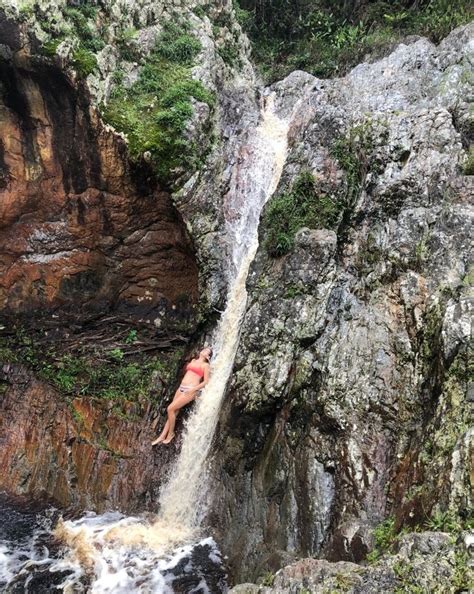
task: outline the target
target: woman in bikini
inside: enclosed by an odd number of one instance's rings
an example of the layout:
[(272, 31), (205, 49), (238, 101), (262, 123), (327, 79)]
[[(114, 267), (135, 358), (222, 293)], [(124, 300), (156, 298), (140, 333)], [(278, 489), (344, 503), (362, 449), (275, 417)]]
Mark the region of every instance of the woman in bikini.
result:
[(205, 387), (209, 380), (210, 366), (209, 362), (212, 355), (212, 350), (209, 346), (200, 351), (198, 357), (193, 359), (187, 364), (185, 374), (179, 387), (174, 396), (172, 403), (167, 407), (168, 417), (167, 421), (161, 433), (152, 443), (153, 446), (159, 443), (169, 444), (174, 437), (174, 430), (177, 413), (179, 410), (197, 397), (199, 392)]

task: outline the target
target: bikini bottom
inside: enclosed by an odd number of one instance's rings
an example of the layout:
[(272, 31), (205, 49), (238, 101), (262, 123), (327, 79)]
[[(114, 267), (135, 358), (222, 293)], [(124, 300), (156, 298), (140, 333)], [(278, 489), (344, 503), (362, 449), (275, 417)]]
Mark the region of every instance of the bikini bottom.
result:
[[(180, 385), (178, 390), (179, 390), (180, 393), (186, 393), (195, 388), (193, 387), (195, 386)], [(201, 392), (201, 391), (200, 389), (197, 394), (198, 396)]]

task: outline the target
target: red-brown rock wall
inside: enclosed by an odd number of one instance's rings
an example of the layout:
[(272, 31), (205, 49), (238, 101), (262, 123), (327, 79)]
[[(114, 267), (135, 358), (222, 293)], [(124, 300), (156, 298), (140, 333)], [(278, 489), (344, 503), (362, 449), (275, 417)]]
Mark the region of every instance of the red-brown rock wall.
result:
[(152, 509), (169, 451), (156, 452), (149, 446), (153, 435), (150, 407), (139, 411), (141, 420), (128, 420), (117, 416), (107, 410), (106, 402), (102, 405), (87, 398), (76, 398), (70, 404), (48, 384), (38, 380), (21, 367), (5, 365), (0, 373), (0, 386), (1, 391), (0, 409), (0, 491), (30, 496), (35, 499), (46, 497), (65, 507), (70, 506), (77, 509), (92, 509), (100, 511), (117, 508), (126, 511), (142, 510), (148, 506)]
[(72, 306), (76, 308), (117, 308), (151, 317), (163, 309), (188, 318), (197, 299), (197, 268), (192, 246), (183, 223), (168, 194), (157, 187), (149, 171), (132, 169), (128, 162), (125, 144), (120, 137), (104, 126), (90, 105), (86, 90), (80, 86), (74, 88), (64, 74), (56, 68), (23, 60), (18, 63), (3, 63), (0, 68), (0, 309), (4, 312), (18, 312)]

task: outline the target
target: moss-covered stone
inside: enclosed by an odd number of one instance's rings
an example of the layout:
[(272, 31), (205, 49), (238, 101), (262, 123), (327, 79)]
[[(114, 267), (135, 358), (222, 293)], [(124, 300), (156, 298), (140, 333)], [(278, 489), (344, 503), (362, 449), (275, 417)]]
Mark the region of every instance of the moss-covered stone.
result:
[(193, 100), (201, 101), (212, 107), (214, 103), (214, 97), (202, 84), (191, 77), (191, 69), (200, 50), (200, 42), (184, 28), (169, 24), (159, 36), (153, 49), (139, 72), (138, 79), (129, 89), (122, 84), (117, 85), (107, 103), (102, 109), (105, 120), (126, 135), (131, 156), (135, 159), (144, 158), (151, 163), (161, 181), (167, 183), (184, 171), (190, 172), (196, 169), (203, 160), (202, 150), (185, 133), (187, 124), (193, 115)]

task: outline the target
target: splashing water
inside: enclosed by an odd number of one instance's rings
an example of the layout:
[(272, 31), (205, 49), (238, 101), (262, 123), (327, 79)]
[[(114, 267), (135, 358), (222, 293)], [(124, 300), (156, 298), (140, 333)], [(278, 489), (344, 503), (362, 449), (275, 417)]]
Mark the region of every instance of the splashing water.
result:
[[(70, 570), (62, 585), (63, 591), (90, 592), (98, 594), (138, 592), (167, 594), (175, 591), (176, 580), (187, 579), (185, 592), (225, 591), (225, 581), (219, 552), (213, 539), (199, 540), (199, 525), (205, 512), (206, 488), (206, 462), (217, 424), (219, 412), (231, 372), (238, 344), (240, 327), (247, 303), (246, 282), (250, 266), (258, 247), (258, 223), (263, 206), (277, 188), (286, 157), (288, 122), (279, 118), (274, 111), (273, 99), (272, 95), (266, 97), (260, 124), (249, 133), (247, 142), (240, 147), (224, 204), (229, 258), (227, 305), (214, 336), (213, 347), (217, 355), (211, 366), (211, 378), (187, 423), (181, 451), (160, 496), (158, 520), (151, 525), (142, 518), (127, 517), (114, 513), (100, 515), (90, 514), (79, 520), (60, 523), (55, 534), (69, 548), (61, 560), (54, 560), (54, 571)], [(215, 579), (209, 587), (206, 581), (206, 571)], [(81, 589), (85, 578), (91, 582), (86, 589)], [(200, 564), (204, 557), (205, 571)]]

